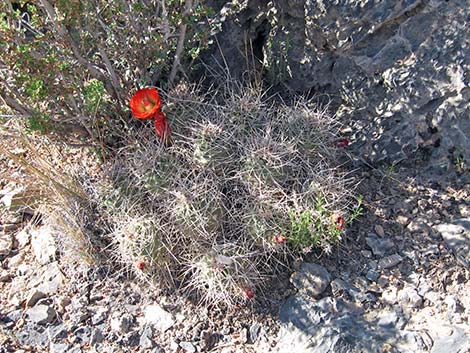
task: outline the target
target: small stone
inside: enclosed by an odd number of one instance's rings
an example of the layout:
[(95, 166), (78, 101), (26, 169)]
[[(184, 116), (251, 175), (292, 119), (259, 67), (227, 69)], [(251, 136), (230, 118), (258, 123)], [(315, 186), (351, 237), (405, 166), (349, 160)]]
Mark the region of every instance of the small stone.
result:
[(398, 298), (400, 303), (408, 307), (413, 308), (417, 308), (421, 306), (423, 302), (422, 298), (417, 292), (415, 288), (411, 287), (406, 287), (404, 288), (398, 292)]
[(371, 258), (372, 256), (372, 252), (368, 250), (362, 250), (361, 253), (363, 257), (367, 258)]
[(46, 294), (51, 295), (57, 293), (63, 285), (65, 281), (65, 277), (62, 272), (59, 266), (58, 262), (53, 262), (42, 267), (42, 274), (37, 280), (38, 285), (37, 289), (45, 293)]
[(313, 263), (303, 263), (299, 271), (293, 274), (290, 279), (291, 283), (300, 291), (311, 297), (316, 297), (323, 293), (329, 284), (331, 280), (330, 274), (328, 272), (324, 267)]
[(146, 349), (150, 349), (155, 347), (156, 345), (152, 338), (153, 334), (151, 327), (147, 327), (149, 326), (145, 327), (141, 335), (140, 336), (139, 344), (142, 348)]
[(377, 224), (378, 225), (375, 225), (374, 229), (377, 235), (382, 238), (386, 235), (385, 234), (384, 230), (382, 226)]
[(52, 326), (47, 327), (47, 335), (49, 338), (51, 342), (58, 342), (62, 341), (67, 338), (68, 334), (67, 326), (64, 323)]
[(92, 315), (91, 320), (91, 321), (93, 325), (97, 325), (102, 323), (107, 319), (108, 313), (108, 309), (105, 307), (97, 307), (95, 312), (96, 313)]
[(447, 305), (448, 311), (448, 312), (452, 313), (456, 313), (458, 311), (459, 307), (460, 306), (457, 298), (453, 295), (449, 295), (444, 299), (444, 303)]
[(8, 233), (4, 234), (6, 233), (1, 234), (0, 232), (0, 256), (7, 256), (10, 252), (12, 250), (13, 244), (13, 240), (11, 234)]
[(387, 311), (378, 315), (378, 320), (377, 324), (382, 327), (388, 328), (392, 328), (397, 323), (398, 319), (397, 313), (393, 311)]
[(402, 215), (398, 215), (400, 216), (397, 216), (396, 221), (400, 224), (405, 227), (409, 224), (410, 220), (409, 221), (408, 217)]
[(366, 274), (366, 278), (370, 281), (374, 282), (379, 278), (380, 274), (374, 270), (370, 269), (369, 269)]
[(44, 305), (35, 305), (37, 306), (31, 308), (26, 311), (26, 314), (31, 322), (42, 325), (43, 324), (47, 324), (52, 322), (56, 317), (56, 313), (53, 307), (52, 306)]
[(10, 281), (12, 276), (11, 275), (7, 270), (2, 270), (0, 273), (0, 282), (6, 282)]
[(407, 225), (407, 229), (412, 233), (416, 233), (421, 235), (424, 236), (428, 236), (430, 233), (430, 228), (423, 219), (414, 219)]
[(166, 311), (158, 305), (150, 305), (145, 307), (143, 311), (144, 315), (144, 322), (151, 325), (161, 332), (164, 332), (171, 328), (175, 323), (174, 318), (172, 314)]
[(372, 252), (375, 256), (383, 256), (388, 253), (388, 252), (394, 248), (394, 242), (389, 239), (383, 239), (372, 233), (371, 233), (367, 235), (366, 240), (366, 244), (371, 248)]
[(74, 335), (80, 342), (85, 343), (89, 343), (91, 340), (91, 328), (86, 326), (82, 326), (76, 329), (75, 329), (73, 333)]
[(25, 254), (24, 252), (20, 252), (14, 256), (13, 256), (8, 259), (8, 267), (12, 269), (15, 268), (16, 268), (22, 264), (24, 260), (25, 256)]
[(90, 337), (90, 345), (94, 346), (104, 341), (104, 337), (100, 329), (96, 328), (93, 328)]
[(43, 265), (55, 260), (56, 258), (57, 249), (54, 237), (50, 228), (48, 227), (42, 227), (38, 229), (31, 230), (31, 243), (34, 255), (38, 263), (43, 264)]
[(436, 230), (441, 234), (447, 247), (452, 250), (453, 253), (457, 260), (463, 265), (468, 268), (470, 268), (470, 218), (461, 218), (447, 224), (443, 224), (436, 226)]
[(403, 260), (401, 256), (397, 254), (393, 254), (391, 255), (386, 257), (379, 260), (378, 267), (380, 269), (386, 269), (391, 268), (399, 264)]
[(25, 305), (28, 307), (32, 307), (40, 300), (46, 297), (46, 294), (38, 290), (34, 289), (33, 289), (28, 296), (26, 300)]
[(381, 298), (384, 303), (390, 304), (392, 305), (396, 303), (397, 301), (397, 288), (393, 287), (390, 288), (383, 292)]
[(196, 351), (196, 349), (193, 344), (189, 342), (183, 341), (184, 342), (180, 342), (179, 345), (185, 352), (191, 353), (195, 353)]
[(112, 330), (119, 333), (124, 334), (128, 333), (134, 321), (134, 317), (128, 314), (115, 314), (111, 319), (110, 325)]
[(250, 326), (249, 333), (249, 340), (251, 343), (255, 343), (258, 338), (259, 334), (261, 330), (261, 326), (259, 323), (255, 322)]

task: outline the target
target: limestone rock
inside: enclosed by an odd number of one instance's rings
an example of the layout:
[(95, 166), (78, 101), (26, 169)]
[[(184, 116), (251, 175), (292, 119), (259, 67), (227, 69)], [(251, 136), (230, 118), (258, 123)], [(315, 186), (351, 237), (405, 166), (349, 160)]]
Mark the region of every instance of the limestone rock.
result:
[(458, 219), (451, 223), (437, 225), (436, 230), (440, 232), (446, 244), (451, 250), (454, 254), (458, 261), (468, 268), (470, 268), (470, 218), (462, 218)]
[(37, 305), (25, 311), (27, 316), (28, 316), (29, 320), (36, 324), (47, 324), (52, 322), (56, 317), (56, 313), (53, 307), (48, 305)]
[(324, 267), (313, 263), (303, 263), (300, 269), (291, 276), (290, 280), (295, 287), (300, 291), (305, 294), (309, 296), (316, 297), (323, 293), (329, 284), (331, 280), (330, 274), (328, 272)]
[(31, 231), (31, 243), (34, 255), (39, 264), (46, 264), (56, 259), (57, 248), (53, 234), (49, 227), (43, 227)]
[(156, 329), (162, 332), (164, 332), (171, 328), (175, 323), (173, 315), (165, 310), (159, 305), (149, 305), (143, 310), (144, 316), (144, 322), (151, 325)]

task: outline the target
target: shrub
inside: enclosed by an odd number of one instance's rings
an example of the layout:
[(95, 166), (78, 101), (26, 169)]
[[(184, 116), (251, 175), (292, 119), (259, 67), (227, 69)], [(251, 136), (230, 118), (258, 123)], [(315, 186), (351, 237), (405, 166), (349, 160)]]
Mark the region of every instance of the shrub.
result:
[(82, 1), (67, 0), (13, 1), (8, 0), (0, 2), (0, 73), (2, 80), (0, 91), (0, 113), (10, 115), (12, 109), (17, 116), (26, 117), (31, 131), (52, 132), (63, 135), (69, 132), (79, 132), (96, 140), (122, 134), (130, 94), (139, 86), (153, 85), (157, 82), (164, 86), (174, 81), (184, 63), (186, 73), (190, 69), (195, 55), (207, 46), (209, 33), (207, 22), (209, 10), (198, 2), (187, 1), (183, 6), (180, 1), (121, 1), (88, 0)]

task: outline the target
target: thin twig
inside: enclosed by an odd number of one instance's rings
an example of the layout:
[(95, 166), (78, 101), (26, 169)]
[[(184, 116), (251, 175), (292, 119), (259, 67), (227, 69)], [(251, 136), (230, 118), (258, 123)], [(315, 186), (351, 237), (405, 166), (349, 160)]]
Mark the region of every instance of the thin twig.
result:
[(183, 14), (183, 18), (180, 27), (180, 31), (178, 39), (177, 46), (173, 63), (171, 71), (169, 77), (169, 87), (173, 86), (174, 80), (178, 71), (180, 65), (180, 61), (181, 55), (184, 49), (184, 45), (187, 27), (187, 24), (184, 17), (190, 14), (192, 9), (192, 0), (186, 0), (185, 5), (185, 10)]

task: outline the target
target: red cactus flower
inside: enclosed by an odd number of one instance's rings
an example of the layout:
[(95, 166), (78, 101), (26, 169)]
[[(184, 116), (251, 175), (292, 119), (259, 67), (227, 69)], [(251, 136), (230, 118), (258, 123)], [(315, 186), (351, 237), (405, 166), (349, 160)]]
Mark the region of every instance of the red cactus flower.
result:
[(133, 115), (138, 119), (148, 119), (153, 117), (160, 111), (161, 105), (161, 101), (160, 97), (156, 88), (145, 88), (137, 91), (133, 96), (130, 101), (130, 107)]
[(157, 134), (165, 143), (171, 141), (171, 130), (167, 120), (166, 117), (163, 112), (160, 111), (156, 113), (154, 123), (155, 130)]
[(339, 216), (337, 219), (337, 224), (336, 228), (339, 230), (342, 230), (344, 228), (344, 224), (345, 222), (343, 217)]
[(140, 260), (137, 260), (135, 264), (137, 268), (137, 269), (142, 270), (144, 270), (145, 266), (145, 265), (144, 261)]
[(244, 287), (246, 288), (243, 288), (243, 290), (247, 298), (252, 299), (254, 298), (254, 294), (252, 289), (248, 287)]
[(335, 145), (337, 146), (335, 147), (343, 148), (348, 146), (349, 144), (350, 143), (348, 139), (345, 138), (338, 140)]
[(278, 244), (282, 244), (286, 242), (286, 237), (280, 234), (274, 236), (274, 241)]

